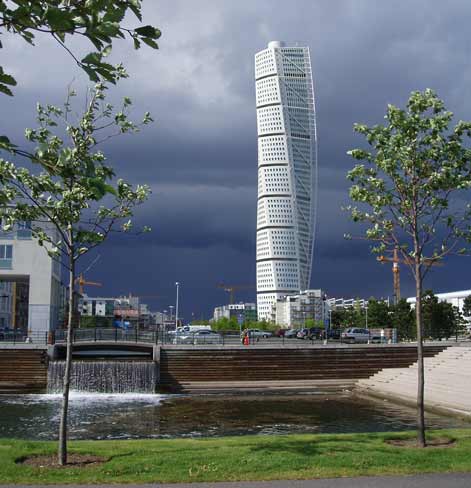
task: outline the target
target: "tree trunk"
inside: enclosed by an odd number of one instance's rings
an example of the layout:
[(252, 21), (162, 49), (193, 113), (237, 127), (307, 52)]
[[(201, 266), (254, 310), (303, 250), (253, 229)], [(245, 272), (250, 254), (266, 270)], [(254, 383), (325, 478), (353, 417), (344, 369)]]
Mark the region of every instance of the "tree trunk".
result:
[(415, 270), (416, 288), (416, 314), (417, 336), (418, 379), (417, 400), (417, 441), (418, 447), (426, 447), (425, 432), (424, 401), (424, 370), (423, 347), (423, 337), (422, 314), (421, 300), (422, 296), (422, 276), (420, 266), (420, 256), (416, 256)]
[(75, 265), (73, 251), (70, 251), (71, 253), (69, 257), (69, 283), (68, 312), (67, 331), (66, 354), (66, 361), (63, 382), (63, 398), (60, 422), (58, 460), (59, 465), (67, 465), (67, 443), (68, 411), (72, 355), (73, 322), (74, 306), (75, 299), (74, 295)]

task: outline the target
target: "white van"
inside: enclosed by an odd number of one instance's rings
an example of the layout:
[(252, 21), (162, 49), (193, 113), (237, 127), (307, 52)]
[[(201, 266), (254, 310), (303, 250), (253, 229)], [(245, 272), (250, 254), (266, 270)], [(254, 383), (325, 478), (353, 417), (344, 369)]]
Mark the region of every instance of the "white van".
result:
[(210, 325), (187, 325), (182, 327), (178, 327), (177, 332), (178, 334), (182, 334), (191, 333), (201, 330), (206, 330), (210, 331), (212, 330)]

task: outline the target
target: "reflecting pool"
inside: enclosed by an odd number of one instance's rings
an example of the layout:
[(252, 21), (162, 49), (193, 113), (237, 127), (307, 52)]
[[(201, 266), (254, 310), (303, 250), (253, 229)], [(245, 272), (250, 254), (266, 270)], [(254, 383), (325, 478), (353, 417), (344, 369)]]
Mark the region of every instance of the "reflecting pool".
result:
[[(70, 407), (70, 438), (75, 439), (121, 439), (199, 437), (256, 434), (321, 433), (347, 433), (410, 430), (415, 428), (415, 410), (388, 402), (358, 398), (348, 393), (329, 396), (325, 394), (269, 395), (209, 395), (195, 396), (139, 394), (86, 394), (72, 393)], [(0, 395), (0, 437), (39, 439), (55, 439), (58, 427), (61, 399), (61, 395)], [(470, 427), (470, 423), (451, 417), (427, 414), (427, 425), (431, 428), (447, 428)]]

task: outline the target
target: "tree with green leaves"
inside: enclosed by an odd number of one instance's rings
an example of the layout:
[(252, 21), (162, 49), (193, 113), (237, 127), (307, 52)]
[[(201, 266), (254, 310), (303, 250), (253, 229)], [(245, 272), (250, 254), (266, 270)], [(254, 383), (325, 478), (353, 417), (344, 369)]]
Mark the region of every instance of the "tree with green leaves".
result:
[(460, 335), (465, 334), (467, 330), (466, 326), (467, 322), (462, 312), (458, 307), (452, 305), (453, 321), (453, 328), (452, 333), (455, 337), (456, 341), (458, 341)]
[(382, 253), (397, 248), (403, 260), (409, 267), (415, 280), (416, 290), (416, 313), (418, 366), (417, 414), (418, 418), (418, 445), (425, 448), (423, 334), (422, 299), (424, 279), (434, 264), (453, 254), (467, 253), (471, 237), (471, 207), (469, 193), (471, 186), (471, 150), (464, 144), (471, 136), (471, 122), (459, 121), (454, 127), (450, 127), (454, 115), (445, 109), (444, 104), (431, 89), (421, 92), (412, 92), (405, 110), (392, 105), (388, 106), (385, 124), (369, 127), (363, 124), (354, 124), (355, 131), (364, 136), (371, 149), (358, 148), (348, 153), (359, 162), (348, 174), (348, 178), (353, 184), (350, 190), (350, 198), (357, 203), (347, 208), (353, 220), (367, 225), (365, 238), (373, 242), (372, 251)]
[[(35, 144), (37, 148), (31, 153), (23, 153), (33, 165), (33, 170), (20, 167), (0, 157), (0, 215), (4, 231), (21, 222), (30, 222), (32, 235), (51, 257), (65, 266), (68, 272), (68, 303), (66, 364), (59, 436), (59, 464), (67, 463), (67, 425), (72, 349), (73, 319), (76, 306), (74, 293), (77, 265), (82, 258), (116, 232), (131, 232), (133, 209), (144, 202), (149, 194), (149, 188), (144, 185), (133, 186), (122, 179), (116, 179), (114, 169), (107, 163), (104, 153), (98, 148), (99, 144), (114, 136), (138, 131), (140, 125), (145, 125), (153, 120), (147, 112), (141, 123), (136, 124), (127, 117), (132, 100), (125, 98), (122, 107), (116, 109), (105, 101), (106, 85), (99, 83), (89, 92), (86, 110), (79, 120), (73, 122), (71, 97), (76, 95), (71, 91), (63, 107), (37, 105), (39, 128), (25, 131), (27, 140)], [(67, 143), (57, 133), (64, 124)]]
[(362, 328), (366, 326), (366, 315), (365, 310), (358, 306), (341, 308), (332, 310), (331, 314), (332, 328), (344, 328), (357, 327)]
[(441, 301), (435, 296), (431, 290), (427, 290), (422, 297), (422, 307), (424, 323), (424, 337), (428, 337), (432, 339), (447, 339), (453, 336), (457, 336), (462, 332), (463, 318), (459, 310), (450, 303), (445, 301)]
[(392, 312), (391, 316), (392, 326), (397, 329), (398, 340), (402, 341), (405, 340), (412, 340), (416, 338), (416, 332), (414, 312), (406, 299), (403, 298), (398, 301), (398, 303), (392, 306)]
[(463, 302), (463, 313), (465, 317), (471, 317), (471, 295), (470, 295), (466, 297)]
[(422, 296), (421, 306), (423, 321), (423, 334), (424, 338), (440, 338), (441, 314), (441, 309), (439, 304), (438, 297), (434, 294), (432, 290), (425, 290)]
[[(106, 62), (104, 58), (111, 52), (113, 42), (119, 39), (131, 38), (136, 49), (140, 48), (142, 42), (154, 49), (158, 48), (156, 41), (161, 35), (160, 30), (150, 25), (143, 25), (136, 27), (127, 27), (124, 21), (126, 14), (131, 13), (142, 23), (141, 0), (102, 0), (96, 1), (60, 0), (0, 0), (0, 35), (5, 33), (17, 35), (30, 45), (34, 45), (36, 35), (41, 34), (50, 36), (71, 55), (77, 65), (87, 73), (91, 81), (97, 82), (101, 79), (114, 83), (120, 76), (116, 66)], [(72, 36), (87, 39), (96, 49), (80, 59), (74, 53), (67, 45)], [(11, 87), (17, 84), (17, 80), (0, 65), (0, 92), (12, 96)], [(0, 41), (0, 48), (4, 47)]]
[(387, 328), (392, 327), (392, 322), (390, 312), (389, 304), (384, 301), (379, 301), (371, 297), (368, 302), (368, 328)]
[(223, 317), (218, 320), (211, 323), (211, 328), (216, 331), (222, 331), (220, 332), (227, 331), (238, 331), (239, 329), (239, 324), (237, 320), (237, 317), (233, 316), (230, 319), (226, 317)]

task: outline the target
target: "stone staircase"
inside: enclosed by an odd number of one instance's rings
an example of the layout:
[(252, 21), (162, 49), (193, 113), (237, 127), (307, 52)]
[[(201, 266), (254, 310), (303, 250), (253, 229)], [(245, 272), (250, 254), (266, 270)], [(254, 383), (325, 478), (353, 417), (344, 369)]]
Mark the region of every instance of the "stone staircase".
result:
[[(238, 347), (228, 348), (209, 347), (201, 348), (187, 348), (163, 347), (160, 353), (160, 375), (159, 390), (164, 392), (185, 393), (269, 392), (290, 392), (294, 391), (315, 392), (325, 391), (329, 392), (351, 390), (359, 379), (368, 378), (384, 368), (406, 368), (417, 360), (416, 347), (407, 345), (356, 345), (352, 346), (342, 346), (291, 348), (272, 347), (263, 349)], [(445, 345), (427, 345), (424, 352), (427, 357), (433, 356), (446, 349)]]
[[(450, 347), (433, 357), (424, 358), (425, 382), (425, 403), (426, 409), (449, 413), (453, 413), (471, 417), (471, 346)], [(396, 368), (384, 369), (369, 378), (361, 379), (357, 382), (356, 391), (378, 397), (415, 405), (417, 392), (417, 362), (406, 368)]]
[(42, 393), (46, 392), (47, 384), (47, 352), (43, 350), (11, 349), (0, 349), (0, 394), (35, 393)]

